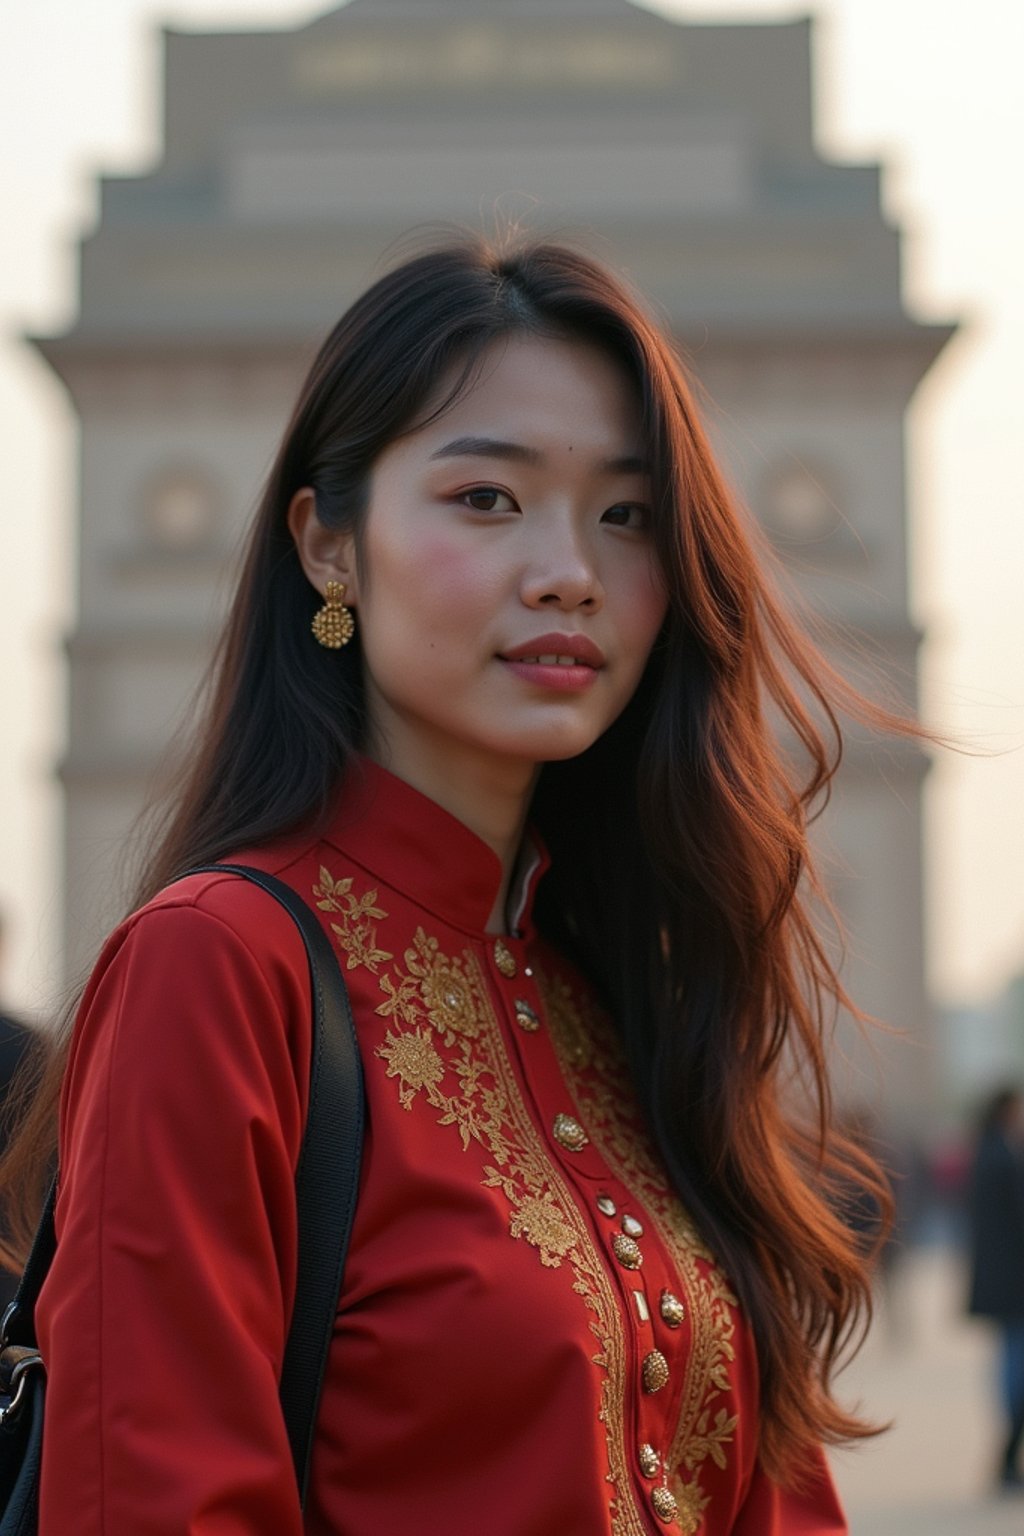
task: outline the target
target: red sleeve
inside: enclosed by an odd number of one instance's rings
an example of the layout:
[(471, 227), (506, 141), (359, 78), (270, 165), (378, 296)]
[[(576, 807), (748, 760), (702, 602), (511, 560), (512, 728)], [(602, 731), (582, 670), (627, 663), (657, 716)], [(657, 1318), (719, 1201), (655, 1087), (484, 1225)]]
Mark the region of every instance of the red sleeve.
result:
[(48, 1536), (300, 1536), (302, 1518), (276, 1389), (295, 1286), (296, 1246), (294, 1171), (303, 1131), (309, 1046), (309, 991), (304, 949), (290, 918), (263, 893), (239, 882), (197, 876), (133, 917), (108, 942), (87, 989), (75, 1029), (62, 1106), (57, 1254), (37, 1309), (48, 1382), (39, 1533)]
[(731, 1536), (848, 1536), (849, 1528), (823, 1452), (818, 1449), (807, 1467), (799, 1490), (784, 1488), (771, 1479), (757, 1466), (747, 1495), (731, 1529)]

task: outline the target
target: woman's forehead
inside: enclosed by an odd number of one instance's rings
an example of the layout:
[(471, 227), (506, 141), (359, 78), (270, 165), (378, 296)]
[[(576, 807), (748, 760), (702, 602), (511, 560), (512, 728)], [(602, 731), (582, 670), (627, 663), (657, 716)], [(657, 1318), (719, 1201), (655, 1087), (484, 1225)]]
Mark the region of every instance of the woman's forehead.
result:
[[(470, 444), (503, 444), (523, 452), (506, 456), (535, 459), (548, 448), (572, 446), (574, 451), (608, 462), (638, 458), (640, 451), (640, 411), (635, 389), (623, 369), (598, 346), (583, 340), (524, 335), (500, 339), (489, 346), (475, 365), (466, 384), (458, 389), (466, 367), (457, 365), (440, 384), (423, 425), (412, 430), (419, 449), (431, 456), (452, 455), (452, 443), (464, 454)], [(458, 391), (450, 404), (443, 403), (454, 388)]]

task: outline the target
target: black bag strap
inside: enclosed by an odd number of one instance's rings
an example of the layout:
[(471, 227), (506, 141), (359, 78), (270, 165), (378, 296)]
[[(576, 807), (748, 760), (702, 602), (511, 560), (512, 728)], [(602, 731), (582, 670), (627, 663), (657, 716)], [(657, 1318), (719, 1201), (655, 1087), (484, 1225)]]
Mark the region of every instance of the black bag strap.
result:
[(233, 874), (251, 881), (276, 899), (290, 913), (303, 938), (309, 966), (312, 1006), (312, 1040), (308, 1115), (296, 1173), (298, 1233), (298, 1268), (295, 1301), (282, 1368), (280, 1395), (302, 1503), (306, 1497), (316, 1416), (336, 1316), (346, 1254), (355, 1211), (364, 1129), (364, 1103), (362, 1066), (347, 992), (335, 952), (318, 918), (292, 888), (276, 877), (246, 865), (213, 864), (189, 871)]
[(56, 1175), (51, 1182), (29, 1255), (14, 1297), (7, 1307), (0, 1330), (0, 1342), (35, 1347), (36, 1341), (34, 1314), (36, 1301), (50, 1267), (56, 1248), (54, 1215), (57, 1187)]
[[(301, 1499), (305, 1505), (316, 1416), (333, 1329), (356, 1202), (364, 1129), (364, 1103), (362, 1067), (347, 991), (334, 950), (314, 912), (289, 886), (274, 876), (246, 865), (210, 864), (186, 873), (225, 873), (245, 878), (265, 890), (290, 913), (302, 936), (309, 965), (312, 1007), (312, 1028), (309, 1109), (296, 1175), (298, 1231), (298, 1269), (295, 1301), (281, 1374), (280, 1397)], [(35, 1345), (34, 1308), (56, 1248), (54, 1214), (57, 1180), (53, 1179), (19, 1289), (6, 1314), (3, 1333), (5, 1341)]]

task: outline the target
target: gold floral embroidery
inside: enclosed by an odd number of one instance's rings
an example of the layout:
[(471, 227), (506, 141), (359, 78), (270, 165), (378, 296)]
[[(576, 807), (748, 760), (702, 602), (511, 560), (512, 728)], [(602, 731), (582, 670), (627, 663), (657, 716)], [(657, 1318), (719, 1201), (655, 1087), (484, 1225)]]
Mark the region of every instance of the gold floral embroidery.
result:
[(673, 1490), (677, 1503), (679, 1525), (688, 1536), (699, 1531), (704, 1512), (711, 1501), (702, 1491), (696, 1478), (687, 1482), (677, 1478), (673, 1483)]
[[(516, 1237), (523, 1236), (540, 1251), (542, 1262), (556, 1268), (562, 1258), (571, 1253), (577, 1241), (576, 1234), (569, 1223), (565, 1221), (548, 1195), (519, 1197), (510, 1196), (514, 1209), (509, 1231)], [(493, 1185), (493, 1179), (489, 1177), (486, 1182)]]
[(439, 1083), (444, 1075), (444, 1063), (434, 1047), (429, 1032), (415, 1031), (395, 1036), (388, 1032), (385, 1045), (377, 1048), (377, 1054), (389, 1063), (387, 1073), (389, 1077), (398, 1076), (404, 1085), (399, 1092), (400, 1101), (405, 1109), (411, 1109), (413, 1100), (421, 1089)]
[(321, 909), (341, 913), (342, 923), (332, 926), (352, 968), (361, 964), (378, 977), (383, 1000), (375, 1011), (391, 1025), (374, 1054), (387, 1064), (387, 1076), (398, 1079), (400, 1105), (410, 1111), (419, 1100), (436, 1111), (438, 1125), (456, 1127), (465, 1151), (475, 1142), (482, 1151), (482, 1186), (500, 1190), (509, 1204), (509, 1234), (533, 1247), (545, 1269), (569, 1267), (573, 1288), (590, 1314), (589, 1325), (598, 1347), (592, 1361), (603, 1370), (600, 1414), (609, 1454), (611, 1536), (645, 1536), (649, 1529), (634, 1501), (624, 1442), (626, 1359), (621, 1315), (607, 1272), (578, 1206), (528, 1112), (488, 996), (486, 980), (471, 949), (455, 957), (444, 956), (437, 940), (418, 928), (402, 959), (381, 972), (382, 963), (395, 958), (379, 948), (371, 919), (384, 919), (373, 890), (357, 900), (350, 880), (335, 881), (323, 869), (316, 891)]
[(680, 1527), (686, 1536), (696, 1536), (710, 1500), (701, 1483), (701, 1472), (708, 1461), (723, 1470), (739, 1417), (717, 1400), (730, 1391), (729, 1366), (735, 1357), (736, 1299), (702, 1238), (672, 1192), (642, 1126), (620, 1091), (626, 1067), (606, 1019), (587, 1007), (585, 1014), (563, 978), (538, 976), (547, 1006), (549, 1027), (579, 1111), (592, 1138), (611, 1167), (648, 1210), (677, 1268), (692, 1333), (676, 1432), (666, 1459), (670, 1472), (670, 1486), (678, 1502)]
[(375, 975), (381, 963), (392, 958), (391, 954), (377, 947), (376, 927), (371, 919), (381, 920), (387, 915), (376, 905), (378, 893), (374, 888), (357, 898), (351, 894), (352, 878), (345, 878), (336, 882), (324, 866), (320, 866), (320, 881), (313, 888), (319, 910), (340, 914), (341, 922), (330, 925), (347, 957), (346, 968), (351, 970), (363, 964)]
[(459, 1035), (475, 1040), (486, 1021), (486, 1006), (481, 1010), (479, 997), (470, 980), (464, 960), (443, 957), (436, 939), (427, 936), (421, 928), (417, 928), (413, 944), (404, 954), (405, 974), (395, 967), (395, 978), (385, 974), (381, 979), (382, 989), (389, 1000), (376, 1011), (383, 1016), (397, 1018), (412, 1024), (425, 1013), (429, 1021), (443, 1038), (445, 1045), (450, 1047)]

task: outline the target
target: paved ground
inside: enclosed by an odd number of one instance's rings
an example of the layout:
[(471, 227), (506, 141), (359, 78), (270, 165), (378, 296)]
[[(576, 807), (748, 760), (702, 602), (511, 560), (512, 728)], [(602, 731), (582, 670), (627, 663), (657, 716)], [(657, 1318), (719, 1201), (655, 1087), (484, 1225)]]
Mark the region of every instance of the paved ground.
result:
[(852, 1536), (1024, 1536), (1024, 1495), (996, 1497), (988, 1491), (996, 1434), (991, 1340), (984, 1325), (966, 1320), (962, 1314), (963, 1278), (955, 1258), (942, 1250), (929, 1250), (907, 1256), (891, 1302), (881, 1306), (873, 1334), (858, 1357), (839, 1379), (847, 1401), (860, 1401), (869, 1417), (894, 1421), (893, 1430), (856, 1450), (835, 1454), (833, 1463), (850, 1518)]

